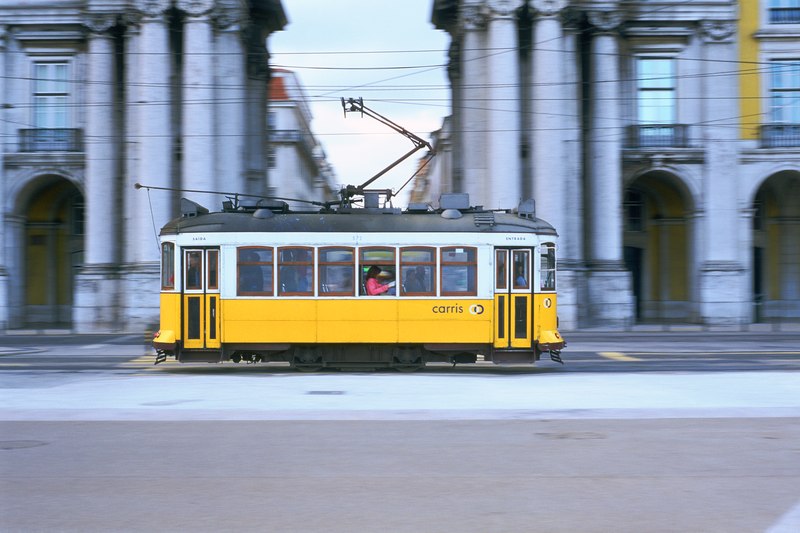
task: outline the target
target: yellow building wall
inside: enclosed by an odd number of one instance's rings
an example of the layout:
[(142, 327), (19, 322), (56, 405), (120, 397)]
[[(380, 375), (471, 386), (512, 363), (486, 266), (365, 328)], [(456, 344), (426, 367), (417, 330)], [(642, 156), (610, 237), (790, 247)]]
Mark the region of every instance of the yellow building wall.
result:
[(759, 63), (759, 49), (758, 42), (753, 36), (760, 26), (760, 0), (740, 0), (739, 5), (740, 14), (739, 19), (740, 67), (740, 98), (741, 138), (747, 140), (756, 140), (759, 136), (759, 127), (762, 122), (761, 91), (761, 81), (762, 69)]

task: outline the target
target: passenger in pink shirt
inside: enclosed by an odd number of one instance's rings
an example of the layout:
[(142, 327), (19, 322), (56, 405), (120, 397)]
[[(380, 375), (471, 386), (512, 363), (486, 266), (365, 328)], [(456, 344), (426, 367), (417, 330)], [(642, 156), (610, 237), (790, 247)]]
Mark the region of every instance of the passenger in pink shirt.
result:
[(369, 268), (367, 272), (365, 285), (367, 294), (370, 295), (378, 295), (390, 291), (394, 285), (394, 281), (386, 284), (381, 284), (376, 277), (381, 273), (381, 269), (378, 266), (374, 265)]

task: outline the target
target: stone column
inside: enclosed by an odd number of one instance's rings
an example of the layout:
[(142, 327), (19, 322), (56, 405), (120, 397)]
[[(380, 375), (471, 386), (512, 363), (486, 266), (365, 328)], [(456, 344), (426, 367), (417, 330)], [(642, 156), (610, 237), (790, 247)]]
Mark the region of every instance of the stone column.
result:
[[(520, 5), (519, 0), (491, 0), (487, 28), (487, 72), (488, 93), (485, 107), (488, 111), (486, 141), (487, 145), (486, 172), (484, 179), (487, 183), (486, 190), (489, 194), (483, 202), (487, 208), (515, 208), (521, 200), (522, 184), (519, 125), (520, 103), (520, 68), (517, 50), (517, 31), (515, 11)], [(467, 104), (474, 106), (475, 101)]]
[(161, 227), (174, 216), (172, 195), (165, 191), (133, 190), (132, 182), (163, 187), (174, 187), (173, 157), (174, 149), (171, 83), (172, 67), (171, 50), (166, 12), (171, 6), (170, 0), (138, 0), (139, 11), (132, 14), (129, 22), (134, 25), (139, 18), (138, 33), (133, 26), (129, 42), (134, 45), (126, 53), (131, 55), (126, 61), (126, 82), (127, 104), (133, 107), (128, 114), (128, 131), (134, 134), (129, 138), (127, 170), (133, 174), (127, 177), (128, 188), (124, 194), (132, 199), (125, 232), (126, 262), (123, 271), (123, 290), (126, 295), (123, 321), (128, 331), (150, 330), (158, 320), (159, 290), (159, 267), (160, 251), (157, 235)]
[[(213, 36), (210, 14), (214, 4), (213, 0), (178, 0), (177, 7), (185, 13), (183, 32), (182, 113), (182, 140), (183, 147), (181, 165), (182, 187), (188, 189), (195, 189), (213, 191), (217, 190), (214, 153), (215, 147), (214, 92), (213, 88), (216, 81), (213, 66), (214, 61)], [(204, 196), (198, 199), (202, 203), (209, 203), (213, 201), (211, 196)], [(222, 58), (222, 61), (232, 61), (232, 58)]]
[(246, 134), (245, 139), (246, 147), (245, 151), (247, 192), (256, 195), (268, 193), (268, 171), (266, 163), (267, 131), (267, 122), (269, 69), (265, 44), (266, 35), (261, 27), (252, 20), (245, 30), (247, 76), (246, 93)]
[[(138, 97), (133, 103), (136, 107), (136, 134), (135, 141), (137, 145), (135, 180), (144, 184), (166, 187), (172, 186), (173, 131), (172, 124), (172, 102), (170, 86), (172, 72), (169, 35), (165, 12), (170, 6), (169, 0), (144, 0), (140, 3), (142, 16), (137, 51), (136, 79), (128, 79)], [(156, 235), (160, 228), (173, 217), (170, 195), (165, 191), (132, 191), (136, 202), (129, 221), (129, 239), (127, 244), (131, 252), (130, 260), (135, 263), (149, 263), (154, 266), (158, 263), (160, 255)]]
[(116, 228), (119, 220), (117, 214), (118, 144), (119, 126), (115, 119), (115, 50), (114, 41), (108, 30), (116, 24), (116, 14), (90, 14), (84, 24), (90, 31), (88, 53), (86, 99), (87, 104), (85, 144), (86, 160), (85, 194), (86, 218), (84, 241), (84, 264), (75, 281), (73, 320), (75, 330), (82, 333), (108, 331), (118, 320), (116, 295), (118, 290), (117, 277), (118, 244)]
[[(11, 212), (11, 207), (7, 201), (8, 197), (6, 186), (5, 168), (3, 160), (5, 151), (0, 149), (0, 269), (0, 333), (9, 325), (9, 314), (10, 296), (8, 292), (8, 281), (7, 258), (11, 255), (6, 253), (5, 242), (5, 217), (7, 212)], [(5, 26), (0, 26), (0, 72), (8, 73), (6, 62), (6, 42), (7, 30)], [(0, 79), (0, 102), (7, 102), (6, 89), (6, 79), (3, 75)], [(0, 125), (0, 134), (3, 139), (7, 138), (7, 124), (4, 120)]]
[(566, 4), (566, 0), (534, 0), (535, 17), (532, 30), (533, 34), (531, 97), (533, 144), (532, 172), (534, 197), (536, 201), (537, 215), (554, 225), (558, 232), (563, 231), (566, 208), (564, 200), (566, 173), (566, 164), (564, 153), (565, 118), (567, 114), (564, 108), (566, 99), (564, 78), (565, 64), (563, 34), (560, 13)]
[(461, 143), (458, 149), (461, 153), (462, 171), (462, 192), (469, 193), (472, 205), (487, 204), (491, 201), (492, 178), (487, 175), (487, 130), (486, 109), (489, 105), (484, 84), (488, 77), (486, 66), (487, 45), (485, 32), (488, 19), (486, 10), (477, 5), (465, 5), (461, 14), (462, 20), (460, 26), (463, 30), (461, 54), (461, 108), (456, 111), (459, 115)]
[(750, 253), (750, 249), (742, 249), (739, 234), (731, 229), (737, 227), (739, 215), (737, 177), (737, 129), (730, 119), (739, 115), (738, 74), (728, 68), (738, 60), (735, 38), (736, 26), (735, 21), (703, 21), (701, 25), (703, 54), (702, 92), (704, 100), (700, 131), (705, 152), (705, 164), (703, 168), (703, 195), (706, 201), (705, 242), (701, 266), (700, 294), (702, 318), (706, 323), (735, 324), (750, 318), (750, 310), (742, 303), (750, 300), (750, 279), (745, 269), (745, 255)]
[(223, 190), (235, 192), (246, 190), (246, 178), (243, 162), (243, 156), (246, 143), (243, 136), (245, 130), (246, 90), (246, 52), (243, 41), (242, 28), (246, 14), (234, 8), (225, 8), (217, 11), (216, 23), (218, 31), (216, 45), (217, 64), (216, 69), (219, 79), (216, 91), (216, 102), (217, 130), (219, 134), (217, 141), (216, 174), (219, 181), (218, 186)]
[[(578, 37), (582, 31), (582, 18), (579, 13), (568, 8), (561, 10), (557, 20), (560, 24), (560, 40), (556, 43), (541, 41), (540, 48), (560, 50), (557, 69), (560, 74), (555, 79), (561, 86), (556, 95), (548, 98), (559, 98), (560, 120), (551, 126), (556, 138), (561, 141), (560, 148), (561, 165), (553, 171), (551, 183), (558, 186), (560, 199), (555, 200), (562, 208), (560, 214), (542, 210), (543, 219), (550, 220), (551, 215), (559, 235), (558, 264), (559, 321), (565, 329), (576, 329), (588, 311), (583, 304), (587, 300), (585, 279), (584, 246), (584, 211), (573, 206), (582, 206), (584, 201), (583, 180), (584, 163), (581, 120), (582, 112), (582, 79), (578, 68), (579, 62)], [(537, 183), (540, 188), (547, 188), (548, 179)], [(548, 208), (537, 200), (537, 210)], [(547, 191), (542, 191), (543, 197), (548, 198)], [(548, 114), (546, 109), (540, 113)], [(546, 22), (546, 15), (541, 22)]]
[(586, 205), (589, 219), (587, 243), (589, 275), (589, 316), (599, 324), (623, 326), (633, 319), (635, 311), (629, 273), (624, 268), (623, 255), (621, 147), (623, 133), (620, 102), (621, 90), (619, 79), (621, 73), (617, 29), (622, 20), (619, 12), (595, 11), (589, 13), (589, 21), (595, 30), (591, 43), (590, 59), (591, 81), (591, 109), (587, 176), (588, 180)]

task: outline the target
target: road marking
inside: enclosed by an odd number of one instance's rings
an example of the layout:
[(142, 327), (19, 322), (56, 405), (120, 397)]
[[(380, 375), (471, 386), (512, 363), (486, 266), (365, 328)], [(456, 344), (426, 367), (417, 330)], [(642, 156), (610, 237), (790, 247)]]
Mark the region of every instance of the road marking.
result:
[(629, 356), (623, 353), (619, 352), (598, 352), (599, 356), (618, 361), (622, 361), (633, 362), (642, 361), (641, 359)]
[(800, 531), (800, 500), (795, 506), (784, 514), (779, 520), (766, 530), (766, 533), (792, 533)]

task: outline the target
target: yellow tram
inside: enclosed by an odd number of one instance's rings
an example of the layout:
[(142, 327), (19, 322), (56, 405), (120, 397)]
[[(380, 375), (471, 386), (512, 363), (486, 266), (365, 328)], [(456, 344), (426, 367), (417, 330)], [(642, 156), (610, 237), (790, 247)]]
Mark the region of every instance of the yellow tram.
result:
[(283, 202), (261, 202), (250, 207), (228, 205), (220, 212), (211, 212), (189, 200), (182, 200), (182, 216), (166, 224), (160, 232), (161, 262), (160, 329), (153, 340), (160, 361), (171, 355), (179, 361), (287, 362), (298, 369), (358, 367), (412, 370), (431, 362), (473, 363), (481, 359), (498, 363), (534, 363), (544, 351), (558, 362), (565, 343), (557, 330), (556, 258), (557, 233), (551, 225), (536, 217), (533, 201), (526, 201), (513, 210), (488, 210), (470, 206), (467, 194), (443, 195), (438, 209), (413, 204), (406, 210), (379, 206), (367, 198), (366, 207), (328, 206), (312, 211), (294, 211)]

